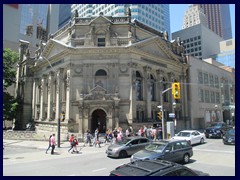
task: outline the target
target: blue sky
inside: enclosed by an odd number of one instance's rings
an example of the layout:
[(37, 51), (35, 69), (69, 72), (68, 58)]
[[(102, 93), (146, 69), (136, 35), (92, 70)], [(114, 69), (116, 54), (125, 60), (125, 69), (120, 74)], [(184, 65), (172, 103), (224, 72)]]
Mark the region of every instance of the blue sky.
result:
[[(171, 33), (181, 30), (182, 28), (183, 19), (184, 13), (188, 8), (188, 4), (170, 4), (170, 21)], [(235, 38), (235, 4), (230, 4), (230, 13), (231, 17), (232, 33), (232, 37)]]

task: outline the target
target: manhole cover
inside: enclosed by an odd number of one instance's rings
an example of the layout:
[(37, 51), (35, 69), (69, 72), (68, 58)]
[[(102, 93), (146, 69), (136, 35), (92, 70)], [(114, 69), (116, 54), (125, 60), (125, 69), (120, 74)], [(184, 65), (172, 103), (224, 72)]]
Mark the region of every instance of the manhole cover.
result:
[(16, 157), (16, 159), (23, 159), (25, 157)]

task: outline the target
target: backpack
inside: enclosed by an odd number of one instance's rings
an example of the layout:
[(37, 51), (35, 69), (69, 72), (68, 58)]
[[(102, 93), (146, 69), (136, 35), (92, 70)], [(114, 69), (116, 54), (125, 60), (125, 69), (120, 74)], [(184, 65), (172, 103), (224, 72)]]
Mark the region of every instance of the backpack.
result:
[(72, 146), (75, 146), (76, 144), (76, 140), (73, 140), (71, 143)]

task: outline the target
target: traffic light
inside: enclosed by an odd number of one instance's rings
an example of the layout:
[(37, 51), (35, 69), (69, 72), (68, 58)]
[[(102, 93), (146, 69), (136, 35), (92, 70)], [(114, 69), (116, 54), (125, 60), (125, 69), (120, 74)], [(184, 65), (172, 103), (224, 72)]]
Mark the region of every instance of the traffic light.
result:
[(158, 119), (161, 120), (162, 118), (162, 112), (158, 112), (157, 115)]
[(174, 97), (174, 99), (180, 99), (180, 83), (172, 83), (172, 93)]

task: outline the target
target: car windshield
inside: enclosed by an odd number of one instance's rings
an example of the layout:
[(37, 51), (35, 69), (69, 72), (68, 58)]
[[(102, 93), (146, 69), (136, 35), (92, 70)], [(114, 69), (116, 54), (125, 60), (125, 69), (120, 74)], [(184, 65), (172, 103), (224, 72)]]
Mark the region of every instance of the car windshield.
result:
[(125, 145), (132, 139), (124, 139), (120, 141), (115, 142), (117, 143), (115, 144), (121, 145)]
[(156, 152), (161, 153), (166, 145), (166, 142), (161, 142), (156, 144), (154, 143), (149, 145), (144, 148), (149, 151), (153, 151)]
[(235, 137), (235, 129), (230, 129), (232, 130), (228, 130), (227, 133), (229, 135), (234, 135)]
[(190, 132), (179, 132), (177, 135), (177, 136), (184, 137), (190, 137)]
[(215, 128), (221, 128), (222, 126), (222, 124), (218, 123), (214, 123), (210, 125), (210, 127)]

